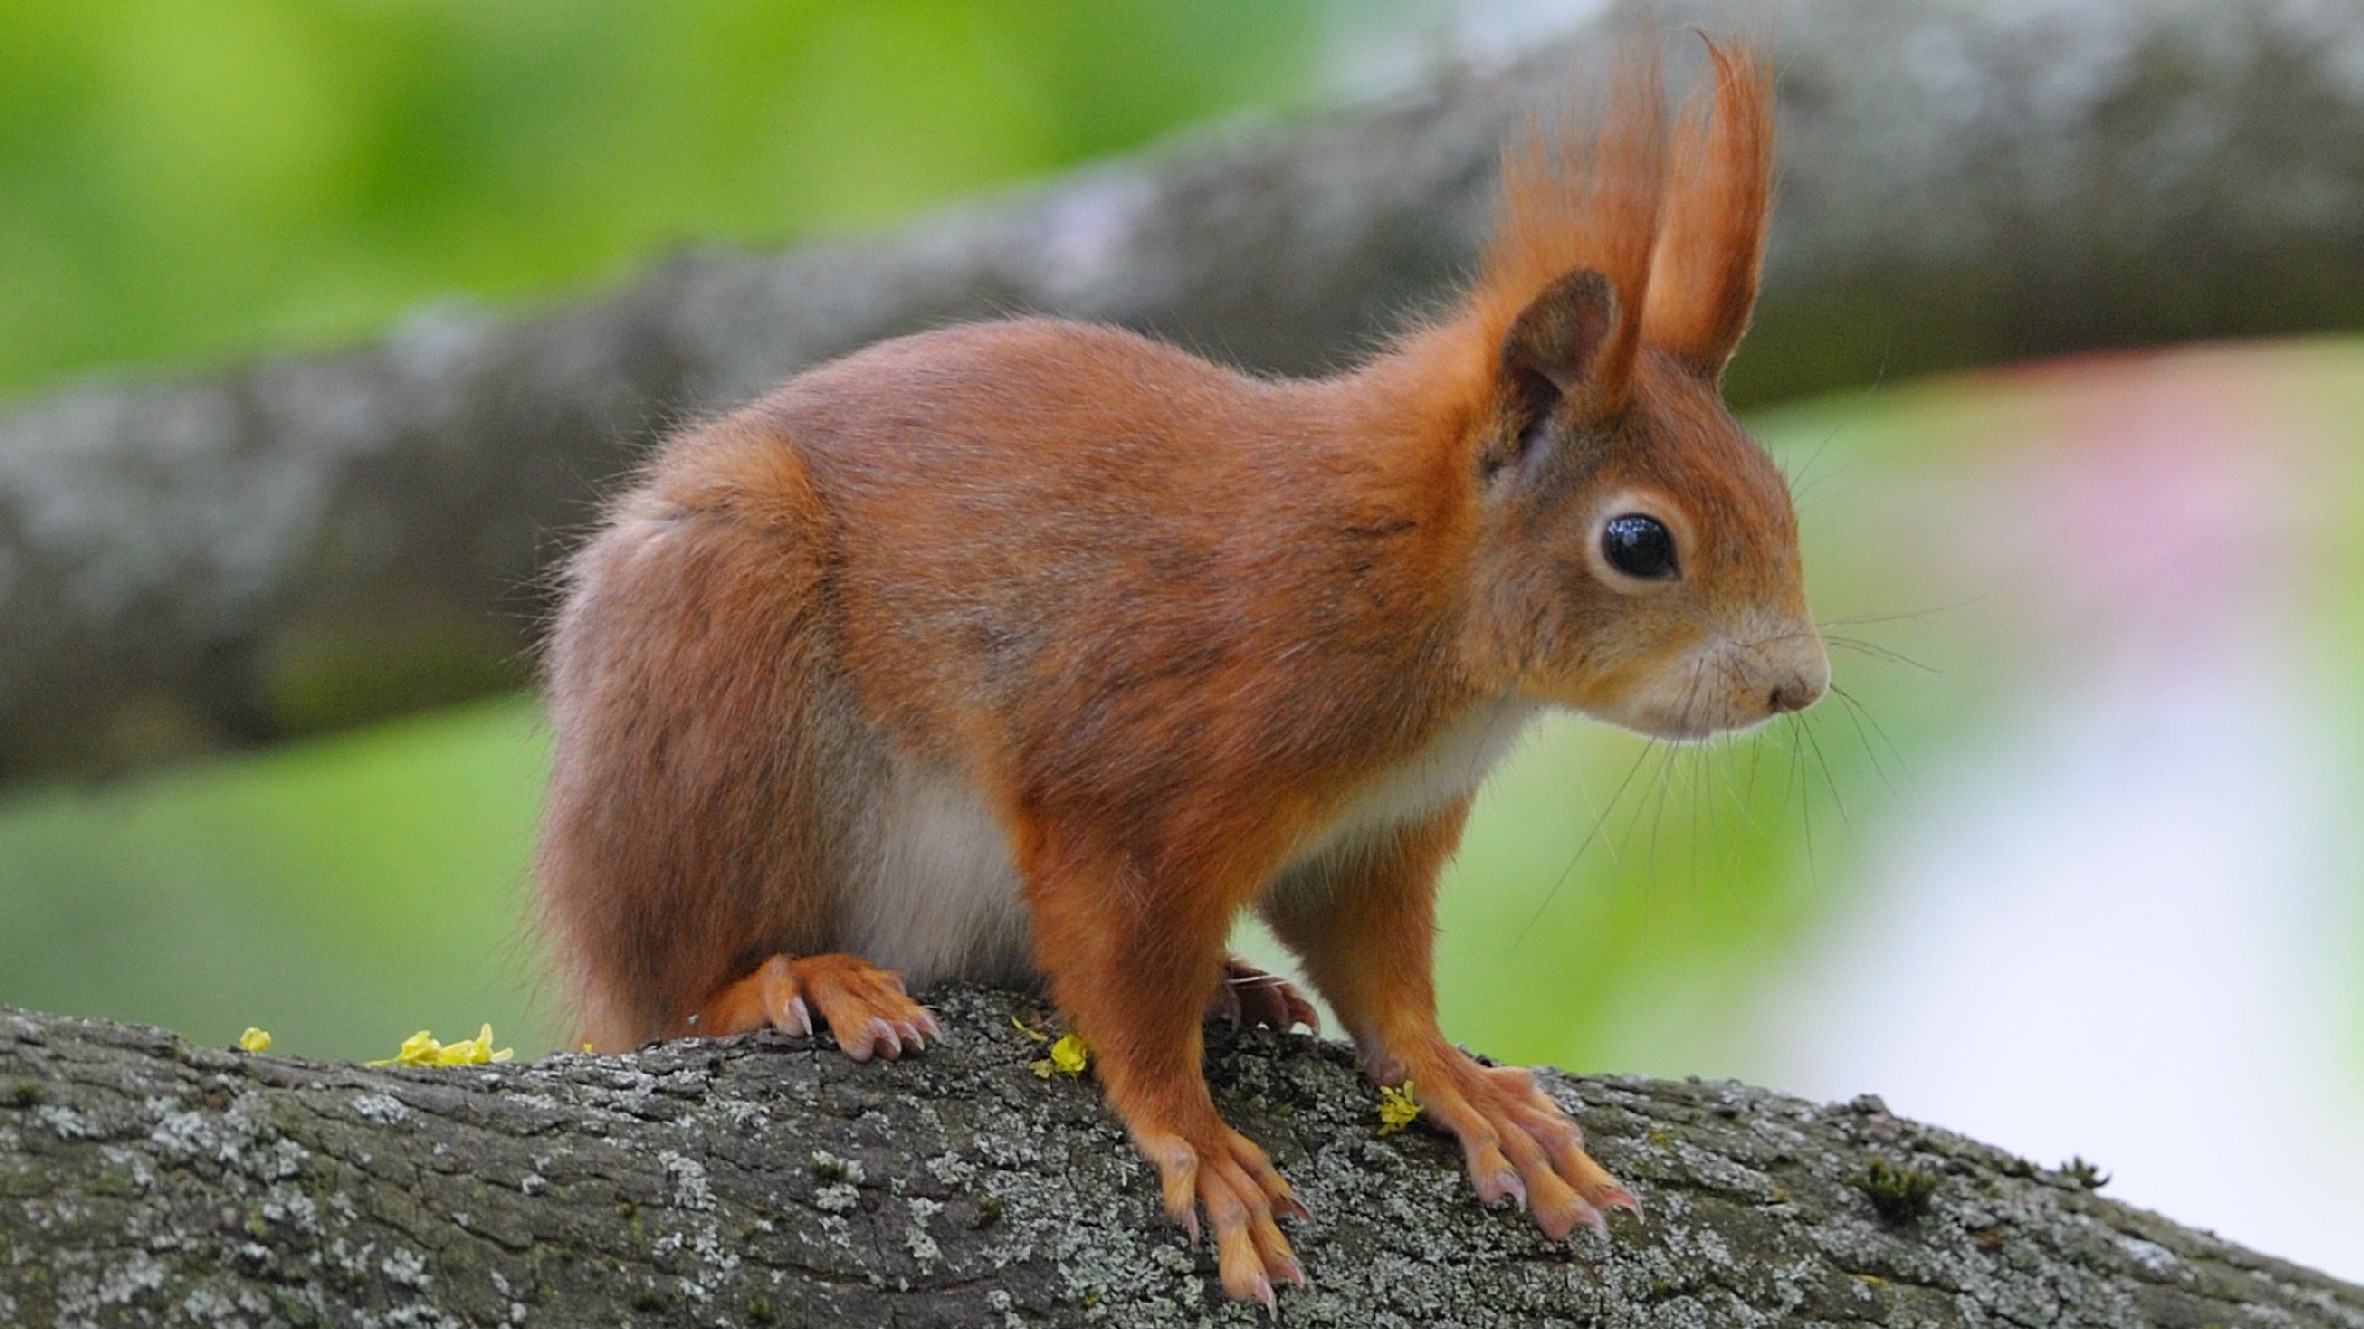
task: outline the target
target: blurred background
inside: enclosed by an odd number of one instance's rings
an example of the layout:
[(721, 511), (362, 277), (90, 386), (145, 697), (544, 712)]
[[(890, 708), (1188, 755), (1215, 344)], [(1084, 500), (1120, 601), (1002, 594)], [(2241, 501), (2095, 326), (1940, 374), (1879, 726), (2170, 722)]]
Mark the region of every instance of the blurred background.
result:
[[(1707, 748), (1672, 749), (1573, 723), (1547, 726), (1489, 789), (1445, 897), (1442, 989), (1450, 1032), (1493, 1055), (1584, 1070), (1737, 1077), (1825, 1099), (1877, 1091), (1893, 1107), (2057, 1165), (2076, 1154), (2115, 1174), (2110, 1193), (2353, 1279), (2364, 1270), (2364, 563), (2364, 340), (2325, 338), (2140, 349), (1764, 403), (1749, 421), (1791, 474), (1840, 690), (1801, 720)], [(0, 408), (87, 371), (179, 370), (364, 340), (424, 301), (455, 296), (522, 311), (628, 279), (690, 240), (765, 246), (870, 227), (1228, 116), (1282, 123), (1312, 107), (1405, 85), (1447, 58), (1506, 49), (1579, 18), (1591, 5), (1239, 0), (1162, 4), (595, 4), (222, 0), (212, 4), (0, 2)], [(487, 1020), (524, 1054), (562, 1039), (519, 914), (547, 747), (534, 698), (514, 693), (274, 748), (90, 781), (0, 784), (0, 1002), (162, 1024), (216, 1044), (258, 1024), (295, 1054), (382, 1057), (420, 1026), (454, 1037)]]

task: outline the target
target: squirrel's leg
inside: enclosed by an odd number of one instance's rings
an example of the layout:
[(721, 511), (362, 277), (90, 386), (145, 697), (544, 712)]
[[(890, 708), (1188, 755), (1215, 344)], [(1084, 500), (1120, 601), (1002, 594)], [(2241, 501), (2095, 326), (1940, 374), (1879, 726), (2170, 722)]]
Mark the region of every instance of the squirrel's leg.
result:
[(1209, 993), (1224, 970), (1223, 945), (1232, 913), (1254, 887), (1201, 889), (1199, 882), (1144, 882), (1118, 860), (1065, 853), (1054, 837), (1043, 836), (1027, 867), (1037, 958), (1058, 1004), (1089, 1047), (1108, 1102), (1144, 1155), (1160, 1170), (1165, 1207), (1196, 1239), (1202, 1206), (1215, 1237), (1222, 1286), (1229, 1297), (1274, 1303), (1274, 1283), (1306, 1279), (1275, 1218), (1306, 1212), (1260, 1148), (1225, 1125), (1216, 1112), (1202, 1073), (1202, 1020)]
[(1225, 1021), (1233, 1027), (1265, 1027), (1284, 1032), (1299, 1024), (1318, 1032), (1321, 1018), (1312, 1003), (1287, 979), (1256, 968), (1233, 956), (1224, 960), (1223, 969), (1206, 1009), (1206, 1019)]
[(1432, 970), (1435, 880), (1459, 839), (1467, 803), (1442, 816), (1389, 831), (1368, 853), (1343, 857), (1326, 871), (1287, 881), (1264, 902), (1263, 912), (1280, 938), (1304, 959), (1308, 975), (1363, 1052), (1369, 1075), (1381, 1084), (1408, 1085), (1428, 1120), (1459, 1138), (1477, 1195), (1488, 1206), (1511, 1197), (1530, 1210), (1548, 1236), (1563, 1237), (1579, 1224), (1603, 1227), (1602, 1210), (1613, 1207), (1639, 1210), (1632, 1195), (1583, 1150), (1581, 1130), (1521, 1067), (1485, 1067), (1446, 1040), (1436, 1020)]
[(749, 975), (725, 985), (704, 1004), (681, 1033), (721, 1038), (771, 1025), (796, 1036), (811, 1034), (814, 1007), (846, 1054), (861, 1062), (880, 1054), (893, 1061), (905, 1051), (923, 1050), (928, 1039), (942, 1037), (932, 1013), (908, 996), (901, 976), (847, 953), (797, 957), (775, 955)]

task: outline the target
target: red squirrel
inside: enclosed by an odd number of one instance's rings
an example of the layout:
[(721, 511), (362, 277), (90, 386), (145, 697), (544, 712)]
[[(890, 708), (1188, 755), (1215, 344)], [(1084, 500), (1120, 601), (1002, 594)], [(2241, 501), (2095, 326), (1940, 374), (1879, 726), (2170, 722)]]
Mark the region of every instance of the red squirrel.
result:
[(1480, 1199), (1520, 1201), (1554, 1239), (1635, 1200), (1583, 1150), (1578, 1126), (1519, 1069), (1479, 1064), (1440, 1032), (1432, 984), (1435, 891), (1483, 777), (1540, 709), (1559, 705), (1663, 739), (1695, 739), (1807, 707), (1827, 688), (1828, 664), (1805, 602), (1792, 508), (1779, 472), (1727, 412), (1718, 385), (1754, 302), (1770, 191), (1773, 91), (1761, 51), (1710, 40), (1707, 84), (1669, 125), (1654, 55), (1626, 59), (1598, 135), (1573, 146), (1538, 135), (1507, 155), (1496, 226), (1480, 270), (1455, 304), (1333, 378), (1260, 378), (1116, 328), (1028, 318), (951, 327), (880, 343), (803, 373), (747, 407), (668, 438), (568, 566), (546, 663), (556, 756), (537, 868), (545, 916), (593, 1046), (823, 1024), (857, 1060), (922, 1048), (939, 1030), (903, 982), (1041, 978), (1092, 1054), (1108, 1102), (1161, 1177), (1165, 1208), (1194, 1234), (1205, 1211), (1228, 1295), (1263, 1299), (1305, 1275), (1275, 1219), (1305, 1212), (1264, 1152), (1219, 1119), (1202, 1074), (1202, 1021), (1212, 1002), (1281, 1026), (1312, 1016), (1300, 997), (1225, 955), (1235, 918), (1254, 908), (1295, 954), (1382, 1084), (1408, 1084), (1429, 1120), (1459, 1138)]

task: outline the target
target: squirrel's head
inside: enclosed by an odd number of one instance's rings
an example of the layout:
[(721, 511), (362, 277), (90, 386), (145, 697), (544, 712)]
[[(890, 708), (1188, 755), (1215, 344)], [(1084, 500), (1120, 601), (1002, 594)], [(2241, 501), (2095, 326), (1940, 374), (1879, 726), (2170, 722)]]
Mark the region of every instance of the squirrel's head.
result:
[(1827, 690), (1830, 667), (1804, 597), (1794, 514), (1782, 476), (1726, 409), (1718, 384), (1753, 308), (1770, 194), (1772, 87), (1762, 55), (1709, 43), (1714, 79), (1668, 146), (1655, 56), (1627, 60), (1611, 118), (1582, 163), (1540, 143), (1507, 164), (1498, 234), (1459, 325), (1489, 355), (1467, 433), (1475, 499), (1475, 640), (1512, 689), (1654, 736), (1691, 740), (1804, 708)]

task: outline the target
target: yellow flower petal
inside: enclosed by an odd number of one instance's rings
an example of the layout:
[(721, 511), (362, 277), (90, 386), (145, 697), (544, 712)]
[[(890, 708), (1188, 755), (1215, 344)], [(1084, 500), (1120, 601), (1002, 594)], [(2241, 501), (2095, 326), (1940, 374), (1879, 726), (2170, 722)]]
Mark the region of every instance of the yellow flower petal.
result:
[(514, 1056), (514, 1049), (494, 1049), (492, 1026), (485, 1022), (475, 1038), (461, 1040), (448, 1044), (441, 1043), (427, 1030), (422, 1030), (405, 1040), (394, 1057), (370, 1061), (368, 1065), (457, 1066), (507, 1062)]
[(1414, 1083), (1408, 1080), (1399, 1086), (1380, 1086), (1379, 1123), (1376, 1134), (1383, 1136), (1399, 1131), (1421, 1115), (1423, 1109), (1413, 1096)]
[(1082, 1040), (1072, 1032), (1062, 1036), (1050, 1046), (1049, 1059), (1056, 1069), (1069, 1076), (1080, 1076), (1088, 1066), (1089, 1058), (1088, 1049)]
[(250, 1026), (238, 1038), (237, 1045), (246, 1052), (259, 1053), (268, 1051), (272, 1044), (271, 1034), (259, 1028)]
[(435, 1065), (441, 1046), (428, 1030), (420, 1030), (402, 1042), (396, 1054), (391, 1058), (372, 1060), (366, 1064), (374, 1066), (399, 1065)]

